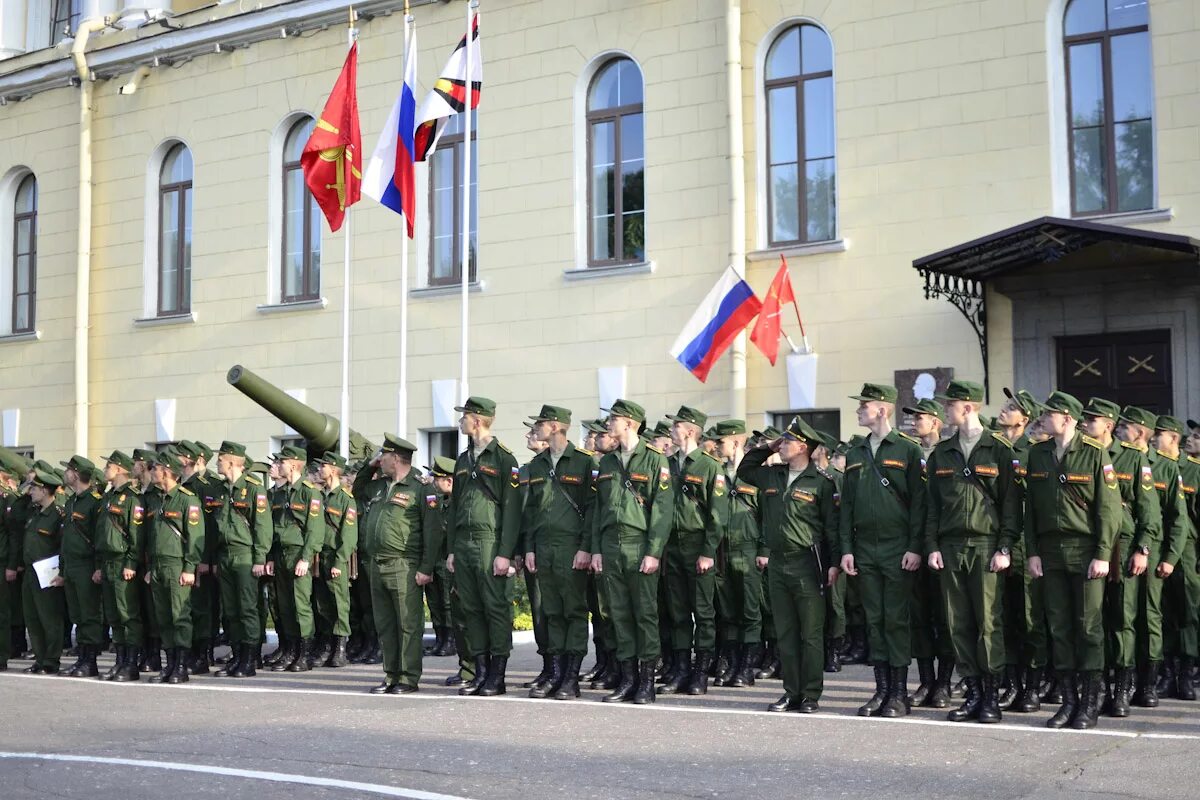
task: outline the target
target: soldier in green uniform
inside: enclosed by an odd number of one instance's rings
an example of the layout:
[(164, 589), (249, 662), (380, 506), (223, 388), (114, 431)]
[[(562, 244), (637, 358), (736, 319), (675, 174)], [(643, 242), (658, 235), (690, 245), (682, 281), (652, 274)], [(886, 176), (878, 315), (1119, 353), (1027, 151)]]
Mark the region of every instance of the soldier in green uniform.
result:
[(358, 542), (357, 517), (357, 504), (350, 489), (345, 486), (342, 477), (347, 461), (338, 454), (329, 451), (319, 461), (319, 484), (324, 491), (326, 522), (326, 536), (320, 559), (320, 594), (316, 597), (318, 614), (325, 620), (324, 624), (332, 633), (330, 652), (321, 665), (332, 669), (347, 666), (347, 643), (350, 632), (349, 621), (350, 586), (349, 581), (350, 562)]
[(374, 694), (405, 694), (417, 691), (422, 669), (422, 643), (424, 630), (423, 587), (433, 580), (434, 556), (441, 550), (440, 530), (434, 513), (438, 506), (437, 495), (421, 482), (417, 471), (411, 467), (416, 445), (387, 433), (379, 456), (362, 469), (356, 477), (353, 495), (363, 500), (365, 512), (361, 522), (361, 536), (371, 557), (370, 565), (375, 623), (383, 649), (384, 682), (369, 691)]
[[(352, 557), (351, 598), (352, 629), (351, 642), (358, 641), (352, 648), (348, 643), (347, 654), (351, 663), (382, 664), (382, 650), (375, 626), (371, 600), (370, 571), (367, 566), (370, 561), (370, 553), (366, 550), (367, 544), (360, 535), (356, 552)], [(359, 472), (367, 466), (366, 460), (357, 463), (350, 481), (351, 488)], [(363, 517), (365, 509), (361, 499), (355, 497), (359, 520)]]
[(0, 478), (0, 483), (6, 487), (6, 493), (0, 496), (0, 538), (0, 566), (4, 567), (3, 586), (0, 591), (8, 600), (0, 604), (0, 618), (8, 617), (0, 631), (0, 654), (4, 654), (3, 662), (11, 655), (21, 658), (26, 651), (26, 631), (22, 606), (22, 588), (20, 572), (23, 568), (20, 555), (24, 534), (25, 523), (32, 512), (33, 505), (28, 492), (28, 475), (31, 469), (31, 461), (3, 447), (0, 451), (8, 478)]
[[(596, 662), (592, 669), (580, 677), (582, 682), (587, 682), (591, 689), (614, 689), (619, 681), (619, 663), (616, 657), (616, 641), (603, 578), (589, 570), (587, 581), (588, 605), (596, 654)], [(617, 446), (604, 425), (600, 420), (590, 420), (583, 423), (589, 434), (585, 441), (585, 449), (596, 452), (599, 458), (613, 450)], [(660, 642), (662, 638), (662, 628), (660, 624)]]
[[(700, 438), (708, 416), (693, 408), (681, 406), (677, 414), (667, 416), (672, 421), (671, 434), (677, 452), (668, 460), (675, 489), (675, 505), (671, 536), (667, 543), (665, 579), (676, 673), (668, 676), (659, 691), (664, 694), (684, 692), (690, 695), (706, 694), (716, 643), (716, 555), (725, 535), (725, 522), (718, 511), (725, 503), (728, 486), (720, 461), (700, 447)], [(688, 651), (695, 651), (690, 671), (686, 669)]]
[(173, 450), (159, 452), (152, 476), (162, 494), (161, 503), (149, 525), (146, 549), (150, 567), (146, 577), (152, 589), (159, 631), (167, 657), (163, 671), (150, 678), (151, 682), (181, 683), (189, 681), (188, 654), (192, 641), (191, 593), (195, 583), (198, 567), (205, 554), (205, 527), (199, 498), (179, 482), (185, 467)]
[(312, 564), (325, 542), (325, 522), (322, 494), (316, 486), (303, 478), (307, 456), (302, 448), (286, 445), (275, 457), (282, 482), (272, 498), (274, 545), (274, 575), (280, 613), (276, 619), (286, 635), (286, 649), (279, 662), (272, 667), (272, 671), (304, 672), (310, 669), (309, 658), (313, 647), (314, 623), (312, 607)]
[[(763, 567), (761, 576), (762, 592), (760, 606), (764, 644), (763, 653), (754, 677), (758, 679), (775, 679), (781, 677), (781, 666), (776, 645), (776, 634), (771, 607), (769, 584), (769, 567)], [(752, 431), (752, 438), (748, 443), (748, 450), (773, 442), (783, 433), (774, 426), (768, 426), (760, 431)], [(772, 453), (764, 464), (771, 466), (783, 463), (777, 453)]]
[[(1183, 585), (1168, 583), (1171, 607), (1176, 617), (1169, 632), (1169, 643), (1182, 662), (1176, 672), (1175, 696), (1188, 700), (1189, 687), (1193, 692), (1196, 681), (1196, 666), (1200, 658), (1200, 575), (1194, 583), (1185, 572)], [(1184, 455), (1180, 462), (1181, 481), (1192, 527), (1191, 547), (1200, 551), (1197, 537), (1200, 532), (1200, 425), (1193, 420), (1187, 420), (1189, 431), (1182, 445)], [(1190, 555), (1186, 549), (1180, 564), (1185, 565)], [(1190, 687), (1185, 685), (1188, 681), (1192, 682)], [(1200, 574), (1200, 563), (1196, 571)]]
[(162, 493), (153, 478), (153, 468), (157, 461), (157, 453), (153, 450), (137, 448), (133, 452), (133, 480), (136, 491), (140, 494), (144, 511), (143, 536), (137, 580), (143, 623), (143, 638), (138, 670), (140, 674), (154, 674), (163, 670), (161, 652), (162, 644), (152, 590), (148, 577), (150, 572), (148, 546), (149, 534), (162, 502)]
[(103, 497), (96, 525), (95, 547), (102, 578), (101, 587), (106, 618), (111, 628), (117, 655), (113, 667), (101, 677), (121, 683), (140, 679), (138, 668), (140, 650), (144, 634), (140, 588), (143, 584), (138, 579), (138, 570), (142, 563), (144, 508), (132, 481), (133, 460), (126, 454), (116, 449), (108, 458), (105, 466), (104, 477), (110, 488)]
[(63, 507), (55, 502), (55, 496), (62, 483), (61, 479), (54, 473), (35, 468), (29, 490), (33, 512), (26, 521), (21, 546), (16, 555), (24, 569), (23, 586), (23, 609), (35, 661), (24, 673), (58, 675), (63, 644), (63, 630), (65, 613), (64, 580), (61, 573), (51, 581), (50, 586), (42, 587), (33, 565), (39, 561), (60, 555), (66, 515)]
[[(446, 560), (444, 522), (438, 521), (443, 530), (438, 538), (442, 543), (442, 549), (434, 555), (435, 569), (432, 582), (425, 587), (425, 598), (435, 635), (434, 643), (424, 648), (424, 654), (439, 657), (456, 655), (456, 622), (453, 614), (452, 583), (445, 566)], [(436, 512), (440, 515), (440, 508), (443, 497), (449, 494), (449, 490), (443, 491), (441, 485), (437, 484), (439, 478), (452, 484), (453, 478), (453, 460), (438, 456), (432, 464), (425, 468), (438, 499), (439, 508)]]
[(579, 673), (582, 660), (587, 650), (587, 578), (591, 563), (591, 542), (593, 503), (596, 495), (593, 485), (598, 463), (594, 452), (576, 447), (567, 439), (572, 415), (569, 409), (545, 404), (533, 419), (533, 435), (547, 446), (528, 464), (528, 495), (524, 505), (522, 525), (526, 540), (525, 569), (536, 576), (542, 596), (542, 611), (545, 616), (547, 642), (546, 649), (552, 660), (551, 674), (530, 688), (530, 697), (569, 700), (580, 696)]
[(436, 527), (431, 539), (440, 544), (438, 552), (433, 555), (435, 566), (435, 581), (441, 580), (449, 598), (450, 608), (447, 623), (451, 625), (454, 639), (453, 647), (458, 659), (458, 671), (450, 675), (445, 681), (445, 686), (460, 686), (474, 677), (474, 666), (467, 654), (466, 635), (459, 598), (454, 585), (454, 575), (447, 570), (446, 563), (448, 555), (446, 535), (450, 498), (453, 488), (455, 460), (439, 456), (434, 459), (434, 464), (426, 468), (432, 479), (425, 498), (426, 505), (432, 495), (436, 505), (427, 512), (433, 519), (430, 523)]
[[(522, 688), (529, 688), (546, 683), (552, 676), (555, 659), (549, 649), (546, 617), (542, 605), (542, 593), (537, 573), (526, 570), (524, 554), (533, 549), (532, 532), (523, 522), (512, 564), (518, 577), (523, 577), (529, 606), (533, 632), (538, 654), (542, 659), (542, 670), (531, 680), (523, 683)], [(525, 436), (526, 449), (532, 453), (532, 459), (547, 449), (547, 443), (535, 437), (534, 422), (522, 421), (527, 430)], [(519, 466), (518, 481), (522, 510), (526, 505), (529, 495), (529, 462)], [(514, 588), (510, 583), (510, 592)]]
[(188, 666), (189, 673), (193, 675), (208, 674), (212, 659), (213, 630), (217, 617), (214, 608), (219, 591), (215, 568), (218, 560), (217, 548), (219, 539), (216, 523), (218, 513), (223, 506), (227, 492), (225, 484), (209, 474), (207, 467), (214, 453), (202, 443), (183, 439), (177, 446), (177, 454), (184, 468), (181, 483), (199, 499), (204, 516), (205, 548), (202, 559), (197, 566), (197, 577), (191, 599), (192, 627), (193, 639)]
[(984, 387), (976, 382), (952, 380), (942, 398), (948, 423), (957, 427), (956, 435), (938, 444), (927, 459), (928, 497), (925, 535), (929, 567), (939, 573), (949, 636), (953, 642), (957, 663), (968, 684), (963, 706), (950, 712), (950, 721), (977, 720), (982, 723), (1000, 722), (999, 685), (1005, 662), (1003, 631), (1003, 573), (1010, 565), (1012, 544), (1021, 534), (1021, 504), (1010, 442), (998, 433), (984, 430), (978, 414), (984, 399)]
[(100, 570), (95, 548), (95, 529), (101, 506), (102, 494), (91, 486), (98, 468), (84, 456), (77, 455), (61, 465), (65, 467), (65, 485), (71, 492), (65, 503), (66, 519), (64, 523), (60, 571), (64, 581), (64, 590), (69, 619), (75, 625), (78, 657), (75, 663), (63, 669), (60, 675), (72, 677), (96, 677), (99, 673), (95, 662), (103, 643), (103, 602), (100, 584)]
[[(7, 574), (11, 549), (8, 523), (13, 507), (21, 496), (18, 492), (19, 477), (25, 471), (26, 467), (21, 458), (5, 448), (0, 448), (0, 569), (5, 569), (5, 574), (0, 576), (0, 671), (6, 671), (12, 647), (12, 591)], [(13, 582), (16, 576), (14, 569)]]
[[(841, 654), (845, 646), (845, 638), (847, 633), (846, 588), (849, 580), (840, 579), (826, 590), (825, 653), (824, 671), (828, 673), (841, 672)], [(821, 474), (834, 481), (835, 487), (835, 511), (840, 511), (840, 499), (842, 472), (833, 468), (832, 457), (839, 443), (835, 437), (822, 431), (818, 431), (822, 443), (812, 451), (811, 460)]]
[(862, 716), (898, 717), (908, 714), (907, 675), (911, 657), (911, 607), (913, 578), (919, 567), (927, 511), (921, 449), (917, 442), (892, 428), (891, 421), (898, 392), (894, 386), (868, 383), (854, 399), (859, 400), (857, 419), (871, 434), (848, 452), (841, 499), (840, 530), (842, 571), (858, 577), (868, 629), (868, 642), (875, 675), (875, 693), (859, 711)]
[[(785, 693), (768, 711), (817, 713), (823, 688), (825, 588), (836, 582), (838, 575), (832, 542), (838, 528), (834, 480), (818, 471), (808, 455), (822, 442), (821, 435), (797, 416), (778, 439), (747, 453), (738, 469), (737, 478), (758, 489), (765, 549), (757, 559), (760, 566), (769, 567), (769, 580)], [(776, 466), (763, 466), (771, 453), (778, 452), (784, 463)]]
[(603, 578), (616, 640), (620, 679), (613, 691), (602, 699), (607, 702), (653, 703), (655, 699), (655, 665), (660, 655), (658, 587), (661, 560), (672, 525), (674, 502), (668, 458), (638, 437), (639, 428), (645, 421), (645, 410), (638, 404), (621, 398), (613, 403), (606, 425), (617, 447), (601, 458), (595, 486), (597, 494), (592, 547), (592, 571)]
[(509, 593), (510, 571), (520, 535), (521, 505), (518, 464), (511, 451), (492, 436), (491, 426), (495, 416), (495, 402), (485, 397), (471, 397), (455, 410), (461, 412), (460, 432), (469, 439), (467, 447), (457, 458), (448, 529), (448, 569), (454, 572), (467, 633), (467, 645), (476, 665), (475, 678), (460, 688), (460, 694), (490, 696), (506, 693), (505, 673), (512, 646), (512, 609)]
[(1104, 582), (1121, 522), (1121, 500), (1117, 477), (1106, 449), (1101, 443), (1077, 430), (1077, 420), (1082, 414), (1082, 404), (1073, 395), (1056, 391), (1048, 397), (1039, 425), (1051, 437), (1031, 447), (1028, 460), (1025, 529), (1028, 568), (1032, 576), (1045, 581), (1045, 600), (1055, 667), (1063, 694), (1063, 705), (1047, 723), (1047, 727), (1085, 729), (1096, 726), (1103, 686), (1104, 632), (1102, 617)]
[(217, 537), (217, 575), (224, 609), (230, 624), (228, 632), (232, 655), (217, 673), (217, 677), (254, 677), (261, 650), (261, 629), (259, 615), (260, 578), (264, 575), (272, 540), (272, 517), (267, 491), (260, 476), (247, 471), (248, 459), (244, 444), (225, 440), (218, 449), (217, 472), (226, 483), (222, 508), (215, 514)]

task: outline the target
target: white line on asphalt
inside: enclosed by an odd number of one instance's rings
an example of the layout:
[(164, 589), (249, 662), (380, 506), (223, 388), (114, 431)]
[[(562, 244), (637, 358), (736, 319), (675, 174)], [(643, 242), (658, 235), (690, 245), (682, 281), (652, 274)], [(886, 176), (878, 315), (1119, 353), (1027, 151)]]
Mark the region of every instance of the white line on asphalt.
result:
[(63, 754), (50, 754), (0, 751), (0, 759), (17, 759), (98, 764), (222, 775), (231, 777), (350, 790), (413, 800), (468, 800), (463, 797), (363, 782), (273, 772), (171, 762)]
[[(1039, 726), (1026, 726), (1003, 723), (984, 725), (958, 723), (942, 720), (911, 717), (887, 719), (828, 713), (807, 715), (776, 713), (759, 710), (681, 706), (672, 704), (634, 705), (626, 703), (574, 702), (550, 701), (519, 696), (483, 697), (417, 693), (403, 696), (403, 700), (428, 701), (531, 703), (545, 708), (614, 710), (636, 713), (676, 712), (694, 714), (745, 715), (794, 721), (799, 717), (815, 720), (884, 725), (904, 724), (955, 728), (965, 733), (989, 731), (1011, 731), (1021, 733), (1067, 734), (1114, 737), (1131, 739), (1142, 738), (1200, 741), (1200, 734), (1176, 734), (1098, 729), (1078, 730), (1067, 728), (1055, 730)], [(237, 693), (318, 695), (355, 697), (360, 699), (375, 698), (364, 691), (219, 685), (194, 680), (186, 686), (134, 682), (120, 683), (97, 681), (85, 685), (122, 689), (146, 689), (170, 691), (203, 691)], [(0, 678), (62, 681), (58, 677), (17, 674), (0, 674)], [(83, 685), (83, 682), (71, 680), (66, 685)]]

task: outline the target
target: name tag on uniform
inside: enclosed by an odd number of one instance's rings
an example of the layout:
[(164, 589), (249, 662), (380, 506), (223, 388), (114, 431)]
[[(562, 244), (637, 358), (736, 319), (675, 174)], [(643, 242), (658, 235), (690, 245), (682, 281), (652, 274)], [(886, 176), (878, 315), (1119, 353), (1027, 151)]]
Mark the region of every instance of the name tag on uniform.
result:
[(575, 485), (581, 485), (583, 481), (581, 476), (575, 475), (563, 475), (559, 477), (561, 483)]
[(491, 476), (497, 476), (498, 472), (495, 468), (480, 464), (478, 467), (479, 471)]
[(412, 497), (411, 495), (404, 493), (396, 493), (389, 499), (389, 503), (395, 504), (405, 508), (411, 503)]
[(536, 485), (544, 482), (546, 478), (537, 477), (539, 478), (533, 478), (529, 479), (528, 484), (531, 485)]
[(764, 490), (765, 496), (773, 496), (778, 494), (779, 490), (776, 488), (768, 488)]
[(606, 473), (604, 474), (600, 474), (595, 478), (599, 482), (608, 480), (612, 478), (612, 473)]
[(330, 506), (326, 508), (327, 512), (332, 515), (338, 517), (342, 516), (342, 511), (335, 507)]
[(737, 492), (742, 494), (753, 495), (757, 494), (757, 488), (750, 486), (739, 485), (737, 488)]
[(1048, 476), (1048, 472), (1033, 472), (1028, 474), (1028, 478), (1035, 480), (1045, 480)]
[(985, 465), (975, 465), (974, 470), (977, 475), (988, 477), (998, 477), (999, 472), (998, 467)]
[(122, 514), (123, 512), (122, 508), (118, 505), (111, 505), (108, 507), (108, 511), (113, 514)]
[(791, 494), (792, 498), (798, 500), (808, 503), (814, 503), (816, 499), (812, 493), (804, 490), (794, 490)]
[(290, 507), (294, 510), (303, 511), (307, 508), (303, 503), (292, 503)]
[(946, 477), (954, 475), (956, 471), (951, 468), (939, 468), (935, 470), (935, 476), (940, 477)]
[(686, 483), (701, 484), (705, 481), (702, 476), (687, 474), (685, 478)]
[(181, 513), (177, 511), (163, 511), (163, 516), (169, 519), (177, 519), (182, 517)]
[(882, 462), (882, 466), (900, 469), (906, 469), (906, 462), (902, 460), (892, 459), (884, 459)]
[(639, 473), (631, 473), (630, 478), (632, 481), (639, 482), (649, 482), (649, 476), (645, 474)]
[(1092, 482), (1092, 476), (1081, 474), (1067, 474), (1063, 476), (1063, 482), (1071, 484), (1084, 484)]
[(87, 517), (85, 514), (78, 512), (72, 512), (72, 520), (83, 520)]

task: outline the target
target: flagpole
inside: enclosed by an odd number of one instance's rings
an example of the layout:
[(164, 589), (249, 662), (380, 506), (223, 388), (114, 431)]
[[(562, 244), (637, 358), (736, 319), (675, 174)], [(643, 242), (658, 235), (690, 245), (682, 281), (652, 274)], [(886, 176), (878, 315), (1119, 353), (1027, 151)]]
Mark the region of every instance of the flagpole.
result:
[[(339, 452), (343, 458), (349, 459), (350, 404), (349, 377), (350, 351), (350, 309), (351, 287), (351, 205), (345, 207), (344, 226), (344, 262), (342, 340), (342, 364), (340, 410), (340, 433)], [(355, 20), (355, 13), (352, 6), (349, 10), (348, 49), (352, 47), (356, 41), (357, 31), (354, 26)]]
[[(461, 327), (460, 398), (464, 405), (469, 393), (468, 357), (469, 353), (468, 326), (469, 315), (470, 229), (472, 150), (473, 53), (474, 49), (473, 20), (479, 5), (479, 0), (472, 0), (467, 4), (466, 23), (465, 84), (464, 122), (463, 185), (460, 258), (461, 264)], [(460, 434), (460, 445), (465, 446), (465, 442)]]
[[(409, 247), (410, 243), (405, 233), (410, 220), (405, 219), (406, 224), (402, 231), (401, 270), (401, 310), (402, 324), (400, 338), (400, 366), (398, 403), (399, 407), (397, 432), (400, 437), (408, 439), (408, 339)], [(403, 63), (407, 69), (411, 39), (410, 34), (413, 18), (410, 13), (409, 2), (405, 0), (404, 35), (404, 52)]]

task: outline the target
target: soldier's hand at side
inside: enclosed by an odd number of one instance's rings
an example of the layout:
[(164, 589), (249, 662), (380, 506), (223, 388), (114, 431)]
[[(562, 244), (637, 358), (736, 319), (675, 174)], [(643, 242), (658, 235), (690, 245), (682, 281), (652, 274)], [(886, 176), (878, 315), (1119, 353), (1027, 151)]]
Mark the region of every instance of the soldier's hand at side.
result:
[(448, 572), (452, 574), (455, 572), (454, 558), (454, 554), (450, 553), (447, 558), (446, 567)]
[(901, 566), (904, 571), (916, 571), (920, 568), (921, 562), (921, 558), (919, 554), (909, 551), (903, 554)]
[(274, 577), (275, 573), (275, 567), (274, 562), (267, 562), (265, 565), (265, 575)]
[(499, 577), (508, 577), (511, 564), (510, 559), (502, 556), (498, 556), (494, 558), (493, 567), (493, 575)]
[(827, 586), (831, 589), (836, 583), (840, 574), (840, 570), (836, 567), (829, 567), (827, 571)]
[(93, 573), (91, 577), (92, 582), (97, 585), (101, 584), (102, 579), (102, 575), (101, 570), (97, 569)]
[(182, 587), (189, 587), (195, 585), (196, 575), (193, 573), (184, 572), (180, 574), (179, 581), (179, 585)]
[(252, 566), (252, 575), (255, 577), (261, 577), (265, 574), (267, 574), (267, 565), (263, 564), (257, 564)]
[(136, 576), (136, 571), (132, 569), (126, 568), (122, 570), (122, 579), (127, 582), (133, 580)]
[(202, 575), (209, 574), (210, 570), (210, 566), (205, 563), (201, 563), (197, 565), (197, 574)]
[(518, 553), (513, 558), (511, 561), (511, 566), (516, 573), (522, 572), (525, 568), (525, 561), (524, 556)]
[(603, 571), (603, 560), (601, 554), (598, 553), (591, 556), (591, 571), (596, 574), (601, 574)]
[(341, 577), (342, 573), (340, 569), (336, 567), (332, 567), (330, 570), (330, 574), (331, 578), (336, 579)]
[(1089, 563), (1088, 574), (1088, 578), (1093, 579), (1106, 577), (1109, 571), (1109, 561), (1100, 559), (1094, 559)]
[(1002, 554), (998, 552), (993, 555), (990, 566), (991, 572), (998, 573), (1007, 570), (1011, 565), (1011, 556)]
[(530, 574), (537, 574), (536, 555), (534, 552), (527, 552), (524, 557), (524, 565)]
[(433, 576), (422, 573), (418, 571), (415, 576), (416, 585), (423, 587), (433, 582)]
[(12, 569), (5, 569), (5, 580), (8, 582), (14, 582), (17, 578), (17, 571)]
[(645, 555), (642, 560), (638, 571), (648, 575), (657, 573), (659, 566), (659, 559), (648, 555)]
[(1026, 563), (1026, 567), (1030, 575), (1034, 578), (1040, 578), (1044, 576), (1042, 562), (1039, 556), (1028, 556)]
[(844, 554), (841, 560), (841, 568), (848, 576), (857, 576), (858, 572), (855, 566), (855, 560), (853, 554)]
[(1165, 562), (1160, 562), (1156, 570), (1156, 574), (1159, 578), (1166, 579), (1174, 572), (1174, 566)]
[(62, 576), (58, 576), (53, 579), (52, 580), (50, 585), (53, 587), (61, 587), (65, 585), (65, 581)]
[(939, 571), (944, 568), (944, 562), (940, 551), (932, 551), (928, 557), (928, 565), (931, 569)]
[(592, 559), (591, 554), (582, 550), (578, 550), (573, 559), (572, 568), (576, 570), (586, 570), (590, 568)]
[(769, 561), (769, 557), (757, 556), (755, 560), (756, 567), (760, 572), (764, 570), (768, 567)]
[(144, 576), (143, 579), (144, 581), (148, 586), (151, 582), (151, 575), (148, 571)]
[(309, 564), (307, 560), (301, 559), (296, 564), (294, 572), (296, 577), (304, 577), (308, 574)]
[(696, 564), (696, 568), (697, 574), (703, 575), (712, 570), (715, 564), (714, 559), (703, 556), (698, 556)]
[(1135, 552), (1131, 557), (1129, 563), (1129, 573), (1134, 576), (1140, 576), (1144, 574), (1148, 568), (1148, 556), (1139, 552)]
[(214, 564), (210, 566), (210, 572), (214, 578), (219, 575), (219, 565)]

